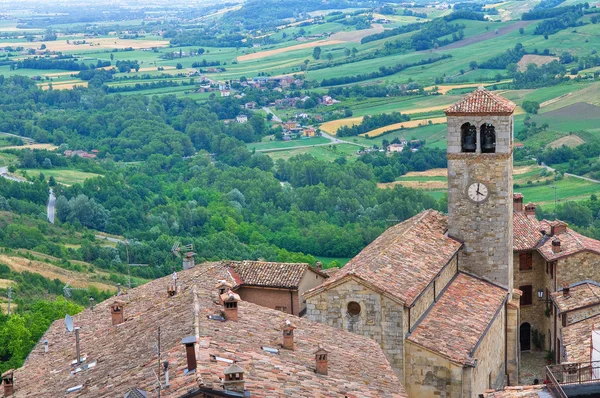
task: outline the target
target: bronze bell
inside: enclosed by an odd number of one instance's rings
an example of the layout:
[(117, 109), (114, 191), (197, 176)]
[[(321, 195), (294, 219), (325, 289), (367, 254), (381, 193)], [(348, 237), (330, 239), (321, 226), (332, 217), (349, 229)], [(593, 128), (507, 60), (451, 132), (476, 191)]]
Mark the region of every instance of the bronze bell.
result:
[(463, 145), (463, 151), (468, 152), (475, 152), (476, 148), (476, 138), (475, 134), (467, 134), (465, 137)]
[(495, 143), (494, 134), (492, 133), (486, 133), (483, 138), (482, 147), (482, 152), (487, 153), (495, 152)]

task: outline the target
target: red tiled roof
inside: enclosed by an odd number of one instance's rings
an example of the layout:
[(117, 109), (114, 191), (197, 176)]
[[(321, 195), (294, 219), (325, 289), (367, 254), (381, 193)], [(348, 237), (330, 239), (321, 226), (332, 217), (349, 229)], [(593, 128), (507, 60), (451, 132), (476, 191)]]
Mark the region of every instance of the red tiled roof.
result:
[[(376, 341), (247, 302), (238, 302), (239, 320), (223, 322), (208, 320), (207, 315), (219, 313), (223, 307), (215, 302), (217, 292), (214, 285), (217, 280), (233, 281), (222, 263), (210, 263), (180, 272), (178, 282), (182, 289), (173, 297), (167, 296), (167, 287), (172, 281), (170, 275), (129, 291), (120, 297), (125, 303), (124, 311), (125, 323), (112, 327), (109, 307), (114, 298), (98, 304), (93, 311), (88, 309), (73, 317), (75, 326), (81, 327), (81, 351), (88, 361), (97, 360), (96, 366), (72, 376), (70, 363), (75, 358), (74, 335), (66, 332), (62, 320), (54, 322), (34, 348), (23, 367), (15, 371), (15, 397), (64, 397), (68, 388), (83, 384), (83, 389), (72, 395), (79, 397), (110, 398), (121, 397), (133, 387), (154, 394), (157, 383), (153, 370), (158, 371), (158, 360), (155, 349), (158, 325), (161, 327), (161, 361), (169, 360), (170, 387), (161, 391), (163, 398), (179, 397), (200, 387), (223, 393), (222, 378), (229, 363), (210, 360), (211, 355), (234, 360), (245, 371), (245, 388), (253, 397), (314, 397), (318, 396), (379, 397), (408, 397)], [(280, 348), (283, 324), (287, 318), (295, 325), (295, 351), (280, 349), (278, 356), (264, 351), (261, 346)], [(197, 371), (184, 376), (187, 365), (185, 348), (181, 341), (186, 336), (196, 336)], [(329, 351), (329, 371), (327, 376), (316, 374), (314, 353), (320, 344)], [(49, 353), (44, 353), (44, 339), (49, 340)]]
[(561, 313), (600, 303), (600, 285), (593, 281), (584, 281), (582, 282), (571, 285), (569, 291), (569, 295), (565, 298), (562, 289), (551, 294), (552, 299), (559, 309)]
[(537, 219), (533, 217), (529, 217), (523, 213), (514, 211), (513, 216), (513, 250), (518, 251), (535, 249), (543, 237), (542, 233), (540, 231), (540, 225)]
[(326, 278), (327, 275), (318, 271), (306, 263), (282, 263), (254, 261), (243, 261), (239, 262), (232, 262), (229, 269), (238, 276), (243, 285), (272, 287), (298, 289), (301, 280), (307, 271), (312, 271)]
[[(566, 227), (566, 231), (562, 233), (554, 235), (553, 238), (544, 240), (539, 246), (538, 250), (546, 260), (551, 261), (581, 252), (589, 251), (600, 254), (600, 241), (582, 235)], [(543, 220), (540, 224), (541, 228), (546, 230), (546, 233), (550, 233), (552, 225), (556, 223), (551, 221)], [(552, 241), (557, 238), (560, 242), (560, 252), (556, 253), (552, 252)]]
[(512, 114), (516, 106), (516, 105), (507, 99), (487, 91), (484, 87), (480, 86), (480, 87), (460, 100), (456, 103), (445, 110), (446, 115), (454, 115), (483, 114), (490, 114), (507, 115)]
[(461, 246), (461, 243), (445, 235), (447, 227), (447, 217), (435, 210), (427, 210), (403, 222), (391, 227), (365, 248), (341, 269), (321, 285), (307, 292), (306, 298), (328, 288), (348, 276), (354, 276), (385, 292), (409, 307), (418, 296), (452, 258)]
[(458, 364), (473, 364), (473, 352), (488, 327), (501, 307), (507, 295), (507, 290), (464, 273), (459, 273), (447, 288), (438, 300), (416, 327), (406, 340), (439, 354)]
[(505, 387), (503, 390), (491, 392), (486, 392), (486, 398), (535, 398), (550, 397), (551, 395), (548, 391), (545, 385), (529, 385), (525, 386), (515, 386)]
[(589, 362), (591, 357), (590, 358), (591, 335), (595, 325), (597, 325), (596, 329), (600, 328), (600, 315), (596, 315), (572, 324), (566, 327), (562, 328), (562, 344), (564, 345), (566, 354), (566, 362)]

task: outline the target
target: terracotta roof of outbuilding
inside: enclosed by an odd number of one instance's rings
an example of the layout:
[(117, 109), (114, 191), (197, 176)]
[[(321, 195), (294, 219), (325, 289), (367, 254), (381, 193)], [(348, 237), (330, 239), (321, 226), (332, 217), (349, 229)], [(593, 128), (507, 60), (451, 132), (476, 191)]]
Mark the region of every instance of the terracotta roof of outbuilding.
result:
[(507, 290), (467, 274), (459, 273), (442, 294), (440, 298), (419, 322), (407, 339), (409, 341), (438, 354), (458, 364), (465, 365), (474, 363), (473, 355), (478, 343), (483, 337), (488, 327), (502, 307), (507, 294)]
[(533, 217), (530, 217), (523, 213), (515, 211), (513, 214), (513, 250), (517, 251), (530, 250), (535, 249), (543, 237), (543, 235), (540, 231), (540, 225), (538, 220)]
[(543, 398), (551, 397), (545, 385), (528, 385), (526, 386), (513, 386), (505, 387), (503, 390), (490, 392), (486, 391), (485, 397), (487, 398)]
[(426, 210), (411, 218), (388, 229), (374, 241), (365, 248), (341, 269), (321, 285), (307, 292), (304, 297), (309, 297), (340, 283), (343, 278), (354, 276), (394, 298), (409, 307), (419, 295), (451, 259), (460, 248), (461, 243), (447, 236), (447, 216), (433, 210)]
[(481, 86), (460, 100), (456, 103), (445, 110), (446, 115), (452, 115), (487, 114), (507, 115), (512, 114), (516, 106), (514, 103), (498, 95), (491, 93), (482, 86)]
[(591, 305), (600, 304), (600, 285), (596, 282), (588, 280), (573, 284), (569, 287), (569, 294), (566, 298), (563, 293), (563, 289), (550, 294), (552, 299), (559, 309), (561, 313), (574, 310)]
[[(66, 331), (62, 320), (54, 322), (31, 352), (23, 367), (15, 371), (15, 397), (52, 397), (65, 396), (67, 388), (83, 384), (83, 389), (68, 396), (81, 397), (122, 397), (132, 387), (154, 393), (157, 382), (152, 369), (157, 370), (156, 347), (158, 326), (161, 331), (161, 361), (169, 360), (170, 387), (161, 391), (163, 397), (180, 397), (201, 387), (223, 392), (221, 379), (230, 363), (211, 360), (211, 355), (233, 360), (244, 369), (245, 388), (255, 397), (278, 396), (308, 397), (323, 396), (374, 397), (408, 397), (377, 343), (370, 339), (247, 302), (238, 303), (238, 321), (219, 322), (207, 319), (207, 315), (218, 313), (223, 307), (215, 302), (218, 293), (214, 287), (217, 280), (233, 280), (222, 263), (209, 263), (178, 273), (181, 289), (174, 297), (167, 297), (167, 286), (173, 281), (169, 275), (129, 291), (120, 297), (126, 302), (124, 310), (125, 322), (112, 327), (110, 312), (111, 299), (96, 305), (94, 310), (87, 309), (73, 317), (75, 325), (81, 327), (81, 351), (88, 361), (97, 360), (96, 367), (72, 375), (70, 363), (75, 357), (74, 336)], [(280, 350), (278, 355), (263, 351), (262, 346), (280, 348), (283, 323), (289, 318), (295, 326), (295, 351)], [(180, 341), (186, 336), (195, 336), (198, 342), (195, 346), (198, 360), (197, 370), (189, 375), (183, 373), (187, 366), (185, 346)], [(320, 343), (328, 350), (329, 374), (325, 376), (316, 374), (314, 353)], [(49, 353), (44, 353), (44, 339), (49, 340)]]
[(562, 336), (562, 344), (564, 345), (566, 354), (566, 362), (590, 362), (591, 336), (595, 325), (596, 329), (600, 328), (600, 314), (599, 314), (574, 323), (566, 327), (563, 327), (561, 332)]
[[(567, 227), (565, 232), (555, 235), (551, 238), (543, 240), (538, 246), (538, 250), (546, 260), (551, 261), (564, 257), (572, 255), (580, 252), (589, 251), (600, 254), (600, 241), (582, 235), (568, 228)], [(541, 228), (546, 230), (547, 233), (550, 233), (552, 224), (556, 222), (544, 220), (540, 222)], [(552, 252), (552, 240), (557, 238), (560, 242), (560, 252), (556, 253)]]
[(327, 278), (327, 274), (323, 273), (306, 263), (283, 263), (255, 261), (242, 261), (240, 262), (230, 262), (230, 270), (239, 276), (242, 285), (272, 287), (298, 289), (300, 282), (308, 270)]

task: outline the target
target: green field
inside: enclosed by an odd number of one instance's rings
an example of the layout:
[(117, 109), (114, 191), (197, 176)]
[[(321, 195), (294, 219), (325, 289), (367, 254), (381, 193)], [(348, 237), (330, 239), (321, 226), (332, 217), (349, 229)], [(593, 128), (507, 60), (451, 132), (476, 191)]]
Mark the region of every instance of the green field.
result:
[(66, 185), (71, 185), (79, 183), (83, 183), (86, 179), (97, 177), (102, 175), (98, 174), (75, 170), (55, 168), (53, 169), (21, 169), (17, 170), (17, 174), (24, 176), (26, 174), (32, 177), (37, 176), (41, 173), (48, 179), (52, 176), (59, 183)]
[(304, 146), (326, 144), (332, 142), (329, 139), (321, 137), (314, 137), (309, 139), (301, 139), (289, 141), (268, 141), (256, 143), (250, 143), (246, 144), (247, 148), (250, 150), (264, 151), (298, 147), (299, 146)]
[(312, 148), (305, 148), (293, 149), (286, 151), (269, 152), (268, 155), (275, 161), (279, 159), (288, 159), (296, 155), (305, 154), (310, 154), (321, 160), (332, 161), (338, 158), (343, 157), (349, 160), (354, 160), (358, 158), (357, 152), (360, 148), (359, 146), (347, 144), (335, 144), (337, 145), (310, 147)]

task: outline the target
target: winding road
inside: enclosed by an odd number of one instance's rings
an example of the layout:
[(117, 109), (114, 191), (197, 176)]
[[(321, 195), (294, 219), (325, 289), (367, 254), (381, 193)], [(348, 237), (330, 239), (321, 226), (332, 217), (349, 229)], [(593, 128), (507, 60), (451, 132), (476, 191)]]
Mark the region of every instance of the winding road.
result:
[(277, 123), (281, 123), (283, 121), (271, 111), (270, 108), (266, 107), (261, 108), (268, 114), (272, 114), (273, 116), (272, 120)]

